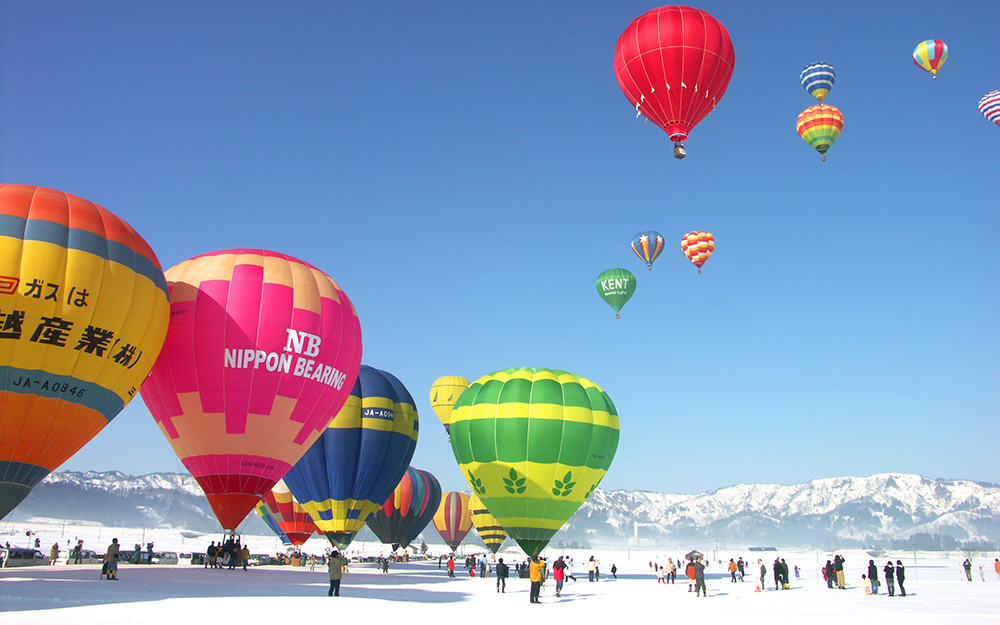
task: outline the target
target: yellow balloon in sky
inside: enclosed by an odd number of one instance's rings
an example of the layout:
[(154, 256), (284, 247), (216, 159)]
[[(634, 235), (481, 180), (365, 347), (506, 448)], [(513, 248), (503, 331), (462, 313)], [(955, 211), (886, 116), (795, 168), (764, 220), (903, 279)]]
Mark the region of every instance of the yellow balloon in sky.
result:
[(470, 381), (461, 376), (443, 376), (433, 383), (430, 390), (430, 400), (432, 408), (444, 426), (446, 430), (450, 434), (451, 411), (456, 401), (463, 391), (471, 385)]

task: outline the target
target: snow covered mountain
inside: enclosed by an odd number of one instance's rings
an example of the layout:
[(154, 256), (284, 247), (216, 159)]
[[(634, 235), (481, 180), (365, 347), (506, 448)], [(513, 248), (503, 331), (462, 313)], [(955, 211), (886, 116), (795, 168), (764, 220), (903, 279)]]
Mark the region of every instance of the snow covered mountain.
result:
[[(553, 545), (578, 543), (590, 545), (671, 545), (710, 540), (734, 546), (880, 546), (887, 549), (894, 540), (910, 542), (915, 534), (922, 541), (975, 541), (1000, 543), (1000, 486), (959, 480), (936, 480), (909, 474), (884, 474), (861, 478), (849, 477), (820, 479), (797, 485), (741, 484), (697, 495), (662, 494), (637, 491), (596, 491), (553, 540)], [(196, 531), (211, 531), (218, 526), (200, 486), (190, 475), (165, 473), (133, 477), (121, 473), (65, 472), (50, 474), (13, 513), (21, 518), (35, 516), (131, 527), (172, 527)], [(252, 513), (245, 523), (260, 533), (268, 533), (261, 521)], [(937, 543), (918, 547), (937, 548)]]

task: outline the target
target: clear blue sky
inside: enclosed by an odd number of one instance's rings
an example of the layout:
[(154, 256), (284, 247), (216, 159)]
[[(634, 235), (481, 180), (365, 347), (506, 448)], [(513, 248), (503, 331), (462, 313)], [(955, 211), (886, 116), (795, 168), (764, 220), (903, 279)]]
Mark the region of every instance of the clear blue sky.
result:
[[(636, 116), (614, 79), (612, 59), (618, 36), (634, 17), (658, 5), (640, 2), (12, 2), (0, 0), (0, 181), (53, 187), (98, 203), (126, 219), (148, 240), (165, 269), (199, 253), (235, 247), (262, 247), (290, 254), (322, 268), (347, 291), (362, 319), (364, 362), (399, 376), (417, 400), (423, 429), (412, 464), (437, 474), (446, 490), (467, 489), (427, 397), (432, 380), (449, 373), (473, 379), (506, 367), (558, 367), (590, 378), (609, 392), (621, 416), (621, 445), (602, 488), (693, 493), (741, 482), (799, 483), (813, 478), (895, 471), (1000, 482), (998, 411), (1000, 382), (997, 159), (1000, 129), (981, 118), (978, 98), (1000, 86), (995, 50), (1000, 3), (756, 2), (709, 0), (697, 4), (727, 26), (736, 50), (736, 71), (719, 107), (690, 134), (687, 160), (675, 161), (666, 134)], [(141, 473), (184, 470), (138, 398), (63, 468)], [(801, 68), (819, 60), (835, 66), (838, 81), (826, 101), (843, 111), (846, 127), (824, 162), (794, 131), (797, 113), (816, 102), (798, 84)], [(612, 266), (629, 268), (638, 276), (638, 290), (618, 320), (595, 291), (595, 276)], [(680, 252), (680, 237), (691, 230), (710, 230), (718, 243), (701, 276)], [(913, 65), (912, 47), (928, 37), (945, 40), (951, 53), (937, 80)], [(633, 234), (648, 228), (665, 234), (666, 249), (650, 273), (628, 247)]]

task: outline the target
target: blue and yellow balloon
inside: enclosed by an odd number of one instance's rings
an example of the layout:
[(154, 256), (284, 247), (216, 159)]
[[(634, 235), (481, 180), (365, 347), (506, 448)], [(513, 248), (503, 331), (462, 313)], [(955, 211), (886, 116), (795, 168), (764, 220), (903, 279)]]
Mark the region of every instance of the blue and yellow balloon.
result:
[(651, 271), (653, 262), (655, 261), (662, 251), (664, 246), (664, 239), (658, 232), (649, 230), (638, 233), (632, 238), (631, 247), (634, 253), (647, 264), (648, 269)]

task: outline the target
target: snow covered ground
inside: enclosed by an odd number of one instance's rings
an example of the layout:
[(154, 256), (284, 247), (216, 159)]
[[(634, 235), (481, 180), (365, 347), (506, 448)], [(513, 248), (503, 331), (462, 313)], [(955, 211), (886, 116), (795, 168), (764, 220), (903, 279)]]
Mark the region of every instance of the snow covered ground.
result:
[[(719, 549), (718, 559), (766, 557), (770, 577), (770, 561), (779, 556), (802, 569), (789, 591), (755, 592), (750, 574), (743, 583), (732, 583), (716, 559), (708, 569), (709, 598), (696, 598), (681, 576), (675, 585), (658, 585), (648, 561), (663, 563), (693, 547), (714, 555), (708, 545), (693, 545), (668, 552), (635, 550), (547, 551), (549, 559), (564, 553), (574, 558), (578, 582), (568, 582), (561, 598), (555, 598), (551, 579), (542, 589), (542, 605), (528, 604), (528, 580), (510, 579), (505, 595), (496, 593), (495, 579), (468, 578), (462, 568), (457, 579), (448, 579), (436, 561), (393, 565), (388, 576), (381, 575), (372, 564), (351, 563), (339, 598), (329, 598), (327, 577), (324, 568), (258, 567), (246, 571), (210, 570), (197, 566), (121, 565), (118, 583), (99, 579), (100, 565), (64, 565), (0, 570), (0, 624), (170, 623), (223, 619), (227, 622), (254, 622), (292, 613), (306, 620), (333, 618), (361, 621), (404, 615), (409, 622), (426, 623), (440, 619), (443, 610), (488, 622), (520, 622), (521, 618), (583, 619), (604, 624), (616, 618), (670, 620), (693, 618), (708, 624), (736, 618), (741, 625), (778, 622), (897, 623), (1000, 623), (1000, 583), (992, 567), (995, 554), (975, 559), (974, 582), (961, 581), (959, 565), (965, 554), (916, 553), (893, 552), (875, 560), (883, 566), (888, 558), (903, 560), (907, 567), (907, 597), (865, 596), (859, 582), (870, 557), (862, 551), (844, 551), (849, 590), (828, 590), (819, 569), (832, 554), (812, 551), (756, 554), (746, 551)], [(127, 549), (143, 537), (143, 529), (67, 526), (32, 522), (46, 555), (53, 542), (83, 538), (87, 547), (103, 550), (114, 535)], [(175, 530), (145, 530), (145, 541), (154, 540), (156, 550), (198, 551), (215, 537), (184, 538)], [(27, 546), (26, 525), (1, 527), (0, 542)], [(583, 562), (592, 554), (601, 560), (601, 582), (589, 584)], [(279, 551), (272, 537), (250, 537), (251, 551), (267, 553)], [(306, 544), (305, 551), (323, 552), (325, 542), (315, 537)], [(369, 543), (354, 546), (376, 556), (384, 547)], [(508, 562), (519, 557), (516, 546), (500, 554)], [(610, 578), (611, 564), (618, 566), (618, 580)], [(444, 546), (431, 545), (432, 554), (444, 551)], [(980, 564), (985, 568), (985, 582), (978, 575)]]

